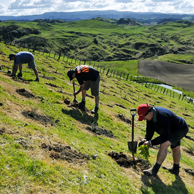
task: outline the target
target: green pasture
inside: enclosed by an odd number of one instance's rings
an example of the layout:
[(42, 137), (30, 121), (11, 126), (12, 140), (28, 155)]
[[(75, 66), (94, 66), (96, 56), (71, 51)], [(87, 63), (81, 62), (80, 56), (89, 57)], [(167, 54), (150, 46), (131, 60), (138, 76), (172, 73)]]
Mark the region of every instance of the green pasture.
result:
[[(68, 105), (64, 103), (65, 98), (69, 100), (71, 105), (73, 98), (73, 87), (66, 74), (69, 69), (75, 68), (77, 64), (62, 59), (58, 60), (53, 56), (44, 55), (38, 52), (34, 53), (36, 63), (40, 77), (40, 83), (32, 81), (35, 77), (33, 72), (24, 63), (23, 68), (23, 81), (17, 79), (13, 80), (6, 72), (11, 69), (13, 60), (10, 62), (7, 57), (12, 52), (19, 52), (20, 48), (0, 43), (0, 64), (2, 68), (0, 72), (0, 130), (6, 130), (0, 133), (0, 144), (1, 148), (0, 155), (1, 172), (0, 181), (0, 193), (54, 193), (59, 194), (66, 193), (70, 194), (113, 193), (118, 194), (129, 193), (146, 194), (144, 193), (156, 194), (161, 194), (166, 193), (173, 194), (194, 193), (193, 177), (184, 171), (184, 168), (188, 168), (193, 169), (194, 165), (192, 157), (186, 150), (193, 151), (193, 141), (185, 138), (183, 139), (182, 144), (181, 172), (178, 178), (161, 169), (158, 178), (147, 178), (142, 173), (130, 168), (120, 167), (107, 153), (112, 151), (125, 154), (131, 157), (131, 153), (128, 149), (127, 142), (131, 140), (131, 124), (120, 119), (118, 115), (122, 115), (127, 119), (131, 120), (130, 108), (137, 108), (139, 104), (147, 102), (152, 105), (165, 107), (170, 109), (178, 115), (184, 118), (190, 126), (189, 136), (194, 139), (194, 105), (146, 87), (133, 81), (118, 78), (110, 76), (106, 76), (106, 72), (101, 72), (100, 97), (100, 106), (98, 117), (90, 114), (90, 110), (94, 108), (94, 99), (87, 96), (86, 106), (89, 111), (85, 113), (74, 107)], [(50, 152), (41, 148), (42, 143), (54, 145), (56, 144), (69, 145), (71, 149), (89, 155), (91, 160), (87, 160), (83, 163), (73, 163), (60, 159), (54, 159), (50, 156)], [(120, 72), (130, 73), (130, 75), (139, 76), (138, 71), (138, 60), (133, 61), (95, 62), (94, 66), (99, 70), (102, 66)], [(138, 122), (135, 115), (135, 140), (139, 141), (145, 134), (145, 122)], [(49, 122), (45, 124), (33, 119), (27, 118), (22, 113), (26, 111), (30, 111), (34, 114), (38, 114), (49, 118)], [(87, 130), (87, 127), (98, 127), (110, 131), (114, 134), (114, 138), (110, 138), (104, 135), (98, 135)], [(18, 94), (15, 90), (23, 88), (34, 94), (35, 98), (27, 98)], [(149, 161), (152, 166), (155, 162), (157, 152), (157, 148), (150, 148), (150, 154)], [(171, 166), (172, 162), (172, 156), (169, 149), (168, 155), (165, 161), (165, 165)], [(138, 149), (136, 157), (143, 158)], [(92, 155), (97, 155), (96, 159), (91, 158)], [(81, 101), (81, 95), (79, 95), (77, 100)], [(76, 89), (78, 89), (78, 84), (76, 81)]]

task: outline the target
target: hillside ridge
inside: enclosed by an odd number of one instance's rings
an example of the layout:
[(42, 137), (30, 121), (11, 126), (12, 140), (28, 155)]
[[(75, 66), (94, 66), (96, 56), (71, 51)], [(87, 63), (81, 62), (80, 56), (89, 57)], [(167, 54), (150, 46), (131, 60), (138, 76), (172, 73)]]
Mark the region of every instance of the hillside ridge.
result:
[(166, 20), (170, 21), (186, 19), (192, 21), (194, 20), (194, 15), (192, 14), (181, 14), (167, 13), (169, 14), (150, 12), (137, 12), (123, 11), (107, 10), (105, 11), (96, 10), (92, 11), (88, 11), (68, 12), (48, 12), (38, 15), (34, 15), (14, 16), (0, 16), (0, 20), (4, 21), (7, 20), (11, 20), (22, 21), (26, 20), (27, 21), (31, 21), (37, 19), (60, 19), (68, 21), (75, 21), (89, 19), (100, 17), (112, 19), (129, 18), (139, 21), (139, 22), (151, 24), (152, 23), (157, 23), (161, 21), (159, 20)]

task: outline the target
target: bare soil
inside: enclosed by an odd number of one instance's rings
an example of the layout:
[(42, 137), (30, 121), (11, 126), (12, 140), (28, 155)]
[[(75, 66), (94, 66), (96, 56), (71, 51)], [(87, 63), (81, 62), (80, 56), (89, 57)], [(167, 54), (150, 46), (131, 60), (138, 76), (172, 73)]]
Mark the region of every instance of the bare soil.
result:
[(192, 176), (194, 177), (194, 170), (192, 169), (184, 168), (185, 172), (186, 172)]
[(53, 124), (53, 118), (51, 118), (51, 117), (39, 114), (35, 111), (27, 110), (28, 111), (24, 110), (22, 113), (22, 115), (26, 117), (27, 118), (29, 118), (33, 120), (38, 121), (44, 125), (48, 125), (49, 124), (53, 126), (54, 122)]
[(187, 136), (184, 137), (188, 139), (190, 139), (188, 140), (194, 141), (194, 139), (191, 137), (187, 135)]
[(121, 152), (119, 153), (115, 152), (111, 151), (113, 152), (109, 152), (108, 155), (114, 159), (118, 164), (119, 166), (123, 167), (128, 168), (132, 167), (133, 168), (140, 173), (141, 172), (146, 169), (150, 168), (151, 166), (152, 165), (148, 162), (142, 159), (135, 159), (133, 162), (133, 158), (130, 156), (128, 156)]
[(49, 80), (56, 80), (56, 78), (55, 77), (51, 77), (43, 75), (44, 76), (39, 76), (39, 77)]
[(16, 89), (16, 92), (23, 96), (27, 98), (34, 98), (35, 96), (33, 94), (28, 91), (24, 89)]
[(119, 120), (121, 120), (127, 123), (131, 124), (131, 120), (127, 118), (125, 118), (127, 117), (122, 114), (118, 114), (117, 117), (121, 119)]
[(54, 144), (54, 145), (42, 143), (41, 146), (41, 148), (47, 150), (51, 158), (65, 160), (70, 163), (76, 163), (74, 164), (80, 163), (84, 163), (91, 158), (88, 155), (80, 153), (82, 152), (77, 152), (77, 150), (73, 150), (70, 146), (61, 144)]
[[(122, 152), (119, 153), (112, 151), (107, 154), (114, 159), (117, 163), (120, 166), (126, 168), (133, 168), (139, 175), (143, 170), (148, 169), (152, 166), (151, 165), (148, 161), (141, 159), (137, 158), (136, 157), (134, 161), (132, 157), (127, 155)], [(185, 172), (194, 177), (194, 170), (192, 169), (187, 168), (183, 168)]]
[(193, 82), (194, 84), (194, 64), (177, 64), (160, 61), (155, 61), (141, 60), (143, 61), (139, 61), (139, 73), (143, 75), (144, 76), (154, 78), (164, 82), (170, 85), (171, 85), (186, 89), (187, 90), (194, 91)]
[(50, 83), (45, 83), (45, 84), (55, 88), (60, 88), (60, 87), (54, 84)]
[(95, 134), (98, 135), (104, 135), (110, 138), (115, 138), (113, 132), (109, 130), (101, 128), (97, 126), (91, 126), (93, 127), (88, 126), (87, 128), (86, 126), (86, 130), (90, 131)]

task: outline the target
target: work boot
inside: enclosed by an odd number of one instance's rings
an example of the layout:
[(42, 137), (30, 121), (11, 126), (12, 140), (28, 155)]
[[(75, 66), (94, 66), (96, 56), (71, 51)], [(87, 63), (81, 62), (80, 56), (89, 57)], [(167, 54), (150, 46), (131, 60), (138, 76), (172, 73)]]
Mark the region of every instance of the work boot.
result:
[(39, 78), (36, 78), (35, 81), (39, 82)]
[(164, 166), (162, 166), (162, 168), (167, 170), (172, 174), (179, 175), (179, 168), (177, 169), (172, 168), (174, 167), (169, 168)]
[(85, 110), (85, 102), (83, 101), (78, 104), (79, 109), (84, 110)]
[(91, 112), (92, 114), (96, 114), (98, 111), (98, 107), (95, 107)]
[(15, 74), (11, 74), (12, 79), (15, 79), (16, 75)]
[(17, 77), (18, 75), (18, 78), (21, 78), (22, 77), (22, 73), (18, 73)]
[(148, 176), (156, 176), (158, 171), (154, 166), (149, 169), (145, 170), (143, 170), (143, 172), (144, 174)]

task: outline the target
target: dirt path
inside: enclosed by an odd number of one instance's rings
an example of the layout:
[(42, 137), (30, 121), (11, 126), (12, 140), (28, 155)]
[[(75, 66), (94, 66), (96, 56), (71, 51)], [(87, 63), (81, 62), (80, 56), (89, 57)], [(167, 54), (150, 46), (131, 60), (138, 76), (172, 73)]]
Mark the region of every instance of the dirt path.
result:
[(178, 87), (183, 88), (187, 90), (194, 91), (193, 82), (194, 84), (194, 64), (186, 64), (188, 65), (181, 64), (177, 64), (160, 61), (153, 61), (141, 60), (143, 61), (139, 61), (139, 73), (143, 75), (144, 76), (158, 79), (159, 80), (163, 81), (168, 84), (173, 85)]

